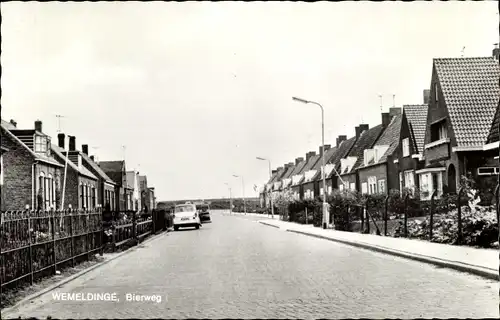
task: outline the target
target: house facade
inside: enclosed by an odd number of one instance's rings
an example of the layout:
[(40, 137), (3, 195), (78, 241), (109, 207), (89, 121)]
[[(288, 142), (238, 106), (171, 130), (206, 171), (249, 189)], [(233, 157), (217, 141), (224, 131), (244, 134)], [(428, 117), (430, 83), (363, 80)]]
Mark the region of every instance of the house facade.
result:
[(139, 183), (139, 172), (134, 170), (132, 171), (127, 171), (126, 174), (127, 189), (129, 190), (128, 194), (128, 198), (130, 202), (129, 210), (137, 211), (142, 209), (140, 184)]
[[(393, 161), (399, 159), (399, 155), (401, 150), (401, 145), (403, 116), (400, 108), (391, 108), (389, 113), (382, 113), (382, 122), (383, 132), (372, 147), (364, 149), (363, 162), (358, 169), (358, 176), (360, 187), (359, 191), (364, 194), (389, 194), (389, 190), (399, 190), (398, 171), (398, 163)], [(408, 132), (403, 136), (407, 136), (403, 140), (405, 155), (410, 157), (409, 146), (410, 136)], [(405, 129), (408, 130), (408, 125)]]
[(85, 168), (91, 172), (98, 178), (97, 189), (97, 207), (102, 208), (108, 208), (114, 211), (117, 207), (115, 194), (116, 184), (99, 166), (95, 161), (94, 156), (88, 156), (88, 145), (84, 144), (86, 145), (82, 145), (82, 151), (80, 155), (82, 159), (82, 164)]
[(476, 181), (484, 199), (491, 199), (497, 178), (498, 162), (495, 158), (497, 152), (487, 147), (487, 140), (498, 104), (500, 90), (498, 81), (500, 74), (499, 62), (491, 56), (481, 58), (448, 58), (434, 59), (432, 71), (430, 94), (424, 150), (424, 168), (418, 171), (422, 198), (429, 199), (433, 191), (437, 191), (438, 198), (445, 193), (455, 193), (459, 190), (461, 176), (465, 176)]
[(348, 153), (347, 157), (341, 159), (341, 164), (339, 174), (344, 183), (339, 185), (340, 190), (348, 189), (352, 191), (361, 191), (360, 186), (359, 177), (357, 173), (358, 168), (364, 163), (364, 149), (373, 149), (373, 146), (385, 129), (382, 125), (378, 125), (370, 129), (368, 124), (362, 124), (355, 128), (356, 137), (356, 141), (350, 152)]
[(69, 140), (68, 149), (65, 149), (65, 135), (61, 132), (58, 136), (58, 145), (51, 144), (51, 149), (55, 159), (63, 166), (67, 166), (62, 175), (62, 179), (64, 198), (63, 208), (82, 209), (92, 209), (97, 208), (98, 200), (98, 178), (82, 164), (82, 158), (80, 151), (76, 150), (76, 138), (73, 136), (69, 136)]
[[(300, 188), (302, 191), (302, 199), (313, 199), (318, 196), (317, 191), (315, 194), (314, 182), (313, 178), (314, 178), (317, 172), (314, 168), (318, 163), (322, 163), (321, 157), (322, 153), (322, 147), (319, 147), (319, 155), (314, 152), (309, 152), (309, 161), (306, 156), (307, 161), (302, 171), (303, 178), (302, 179)], [(325, 145), (325, 149), (330, 148), (330, 145)]]
[(60, 205), (59, 199), (61, 187), (61, 170), (63, 166), (58, 163), (51, 152), (51, 137), (43, 133), (42, 121), (35, 121), (35, 129), (19, 129), (16, 122), (12, 120), (8, 122), (1, 120), (2, 155), (3, 169), (3, 184), (2, 188), (4, 199), (2, 206), (2, 210), (22, 210), (27, 207), (31, 209), (57, 209)]
[(298, 200), (302, 199), (301, 186), (301, 181), (303, 177), (301, 173), (303, 169), (307, 162), (303, 157), (300, 157), (295, 159), (295, 167), (289, 176), (290, 182), (290, 189), (294, 199)]
[[(322, 195), (322, 191), (320, 195), (320, 185), (322, 182), (322, 180), (317, 180), (318, 176), (321, 176), (323, 162), (322, 158), (323, 154), (323, 148), (320, 146), (319, 151), (318, 159), (312, 167), (304, 173), (304, 179), (302, 189), (303, 187), (305, 197), (312, 199)], [(325, 143), (325, 167), (332, 157), (335, 149), (331, 149), (331, 145)]]
[[(126, 168), (124, 160), (119, 160), (117, 161), (99, 161), (98, 166), (105, 172), (107, 176), (111, 178), (115, 184), (115, 192), (114, 192), (116, 208), (115, 210), (118, 211), (129, 210), (130, 201), (128, 201), (128, 198), (131, 197), (129, 189), (126, 193)], [(105, 199), (105, 203), (107, 202)]]
[[(343, 185), (340, 176), (341, 169), (342, 159), (346, 157), (352, 149), (357, 141), (357, 137), (355, 136), (349, 139), (348, 140), (346, 135), (342, 135), (337, 138), (336, 145), (336, 150), (333, 154), (331, 159), (329, 163), (325, 168), (326, 172), (326, 179), (327, 191), (332, 190), (338, 190), (343, 189)], [(320, 195), (322, 192), (321, 187), (320, 189)]]
[(0, 151), (0, 202), (1, 210), (4, 211), (5, 209), (5, 203), (4, 192), (3, 183), (4, 179), (3, 178), (4, 174), (3, 157), (4, 153), (8, 152), (8, 148), (7, 147), (3, 145), (3, 140), (2, 138), (2, 143)]

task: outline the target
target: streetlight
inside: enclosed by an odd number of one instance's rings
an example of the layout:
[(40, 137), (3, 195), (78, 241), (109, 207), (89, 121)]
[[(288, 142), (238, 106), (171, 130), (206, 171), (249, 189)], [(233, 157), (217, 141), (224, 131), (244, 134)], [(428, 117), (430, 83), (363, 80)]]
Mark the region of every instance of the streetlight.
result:
[(233, 177), (237, 177), (235, 178), (241, 177), (242, 181), (243, 195), (244, 209), (244, 213), (246, 216), (246, 206), (245, 193), (244, 180), (243, 176), (233, 175)]
[(292, 97), (293, 100), (299, 102), (307, 104), (314, 104), (320, 107), (321, 108), (322, 130), (322, 170), (323, 192), (323, 229), (326, 229), (329, 221), (329, 216), (327, 219), (327, 215), (329, 214), (327, 207), (326, 198), (326, 178), (325, 161), (324, 138), (324, 110), (322, 105), (316, 102), (303, 99), (295, 97)]
[[(269, 164), (269, 170), (270, 180), (272, 177), (271, 163), (269, 159), (267, 159), (260, 157), (256, 157), (257, 160), (261, 160), (265, 161), (267, 160)], [(272, 219), (274, 219), (274, 207), (273, 203), (272, 196), (271, 192), (269, 192), (270, 202), (271, 207)]]

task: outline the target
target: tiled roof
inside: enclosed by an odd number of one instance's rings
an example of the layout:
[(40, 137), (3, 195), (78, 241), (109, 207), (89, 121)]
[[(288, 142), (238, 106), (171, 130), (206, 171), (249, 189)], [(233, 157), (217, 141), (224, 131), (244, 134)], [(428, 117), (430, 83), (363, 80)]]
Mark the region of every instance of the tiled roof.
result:
[[(335, 154), (336, 150), (337, 152), (337, 147), (334, 147), (327, 150), (326, 149), (325, 156), (325, 164), (328, 164)], [(321, 170), (322, 164), (322, 162), (321, 157), (316, 163), (312, 169), (315, 170)]]
[(286, 179), (291, 177), (291, 175), (295, 168), (295, 164), (294, 166), (290, 166), (289, 169), (288, 167), (285, 173), (282, 177), (282, 179)]
[(302, 171), (307, 162), (304, 160), (297, 164), (294, 169), (290, 175), (290, 177), (300, 174)]
[(91, 158), (82, 152), (79, 154), (81, 155), (83, 160), (87, 162), (92, 168), (92, 169), (96, 171), (101, 178), (108, 183), (113, 184), (115, 184), (111, 178), (100, 168), (98, 164), (94, 162)]
[(500, 100), (495, 113), (495, 114), (488, 138), (487, 143), (490, 143), (499, 141), (499, 131), (500, 111)]
[(108, 172), (120, 172), (123, 170), (124, 164), (124, 160), (120, 160), (118, 161), (100, 161), (99, 164), (103, 171)]
[(363, 163), (364, 159), (364, 149), (371, 149), (379, 137), (383, 130), (383, 125), (378, 125), (362, 133), (358, 140), (356, 142), (351, 150), (348, 155), (350, 157), (357, 157), (357, 160), (351, 169), (349, 173), (353, 172), (355, 170)]
[(24, 148), (33, 158), (39, 161), (56, 166), (61, 167), (60, 163), (55, 160), (52, 156), (48, 156), (44, 154), (35, 152), (31, 149), (24, 143), (15, 135), (11, 132), (9, 128), (17, 129), (11, 125), (11, 124), (2, 120), (1, 125), (2, 133), (9, 137), (10, 140)]
[[(346, 157), (349, 153), (353, 147), (356, 142), (356, 137), (353, 137), (349, 139), (342, 142), (337, 149), (328, 163), (330, 163), (334, 164), (334, 169), (338, 170), (340, 165), (341, 159)], [(334, 175), (336, 175), (335, 170), (332, 169), (330, 175), (326, 178), (330, 178)]]
[(310, 158), (308, 162), (307, 160), (306, 163), (302, 169), (300, 173), (304, 173), (309, 170), (313, 169), (315, 165), (319, 162), (321, 163), (321, 161), (318, 161), (322, 158), (321, 157), (320, 155), (315, 155)]
[(1, 126), (8, 130), (16, 130), (17, 128), (9, 122), (6, 121), (2, 119), (1, 122)]
[(399, 144), (400, 136), (401, 132), (402, 116), (401, 114), (394, 117), (389, 125), (383, 132), (379, 139), (376, 141), (375, 146), (381, 146), (388, 145), (389, 147), (385, 153), (380, 159), (377, 163), (383, 163), (387, 161), (387, 157), (393, 154)]
[(274, 183), (280, 181), (283, 176), (285, 172), (285, 168), (283, 168), (279, 170), (278, 171), (276, 174), (275, 178), (272, 182)]
[(424, 145), (426, 128), (427, 124), (428, 105), (403, 105), (403, 111), (409, 123), (410, 128), (413, 132), (418, 153), (422, 155)]
[[(97, 177), (91, 172), (83, 166), (79, 167), (70, 160), (68, 158), (67, 163), (69, 168), (70, 167), (82, 175), (87, 177), (93, 179), (97, 180)], [(51, 149), (58, 157), (62, 163), (60, 164), (64, 165), (66, 158), (64, 154), (63, 155), (64, 150), (63, 150), (56, 145), (52, 144), (51, 145)]]
[(492, 57), (481, 57), (477, 58), (448, 58), (434, 59), (434, 65), (448, 111), (453, 129), (456, 137), (458, 147), (481, 147), (486, 143), (494, 115), (497, 108), (500, 92), (499, 82), (500, 72), (500, 67), (498, 62)]
[(266, 184), (269, 184), (270, 183), (275, 179), (277, 172), (274, 173), (273, 172), (270, 178)]

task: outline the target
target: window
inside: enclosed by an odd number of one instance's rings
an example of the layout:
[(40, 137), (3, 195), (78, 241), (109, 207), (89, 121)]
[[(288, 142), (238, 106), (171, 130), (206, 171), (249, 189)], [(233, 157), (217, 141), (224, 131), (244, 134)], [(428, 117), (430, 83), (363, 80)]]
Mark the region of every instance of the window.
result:
[(376, 177), (372, 176), (373, 177), (368, 177), (368, 194), (372, 194), (377, 193), (377, 181)]
[(378, 192), (381, 193), (385, 193), (386, 188), (385, 187), (385, 179), (384, 181), (383, 179), (378, 181)]
[(409, 189), (414, 190), (415, 185), (414, 182), (414, 172), (411, 170), (404, 172), (404, 187)]
[(499, 173), (499, 168), (497, 167), (481, 167), (479, 168), (478, 169), (478, 175), (495, 175)]
[(443, 120), (439, 122), (431, 125), (431, 142), (438, 141), (447, 138), (447, 129), (446, 120)]
[(80, 208), (83, 208), (84, 206), (84, 186), (82, 183), (80, 186)]
[(367, 182), (363, 182), (362, 185), (362, 193), (364, 194), (368, 193), (368, 184)]
[(315, 198), (314, 197), (314, 191), (311, 191), (311, 199)]
[(332, 193), (332, 186), (328, 186), (328, 194), (331, 195)]
[(355, 191), (356, 190), (355, 183), (351, 183), (350, 186), (350, 190)]
[(342, 191), (344, 190), (344, 185), (342, 184), (339, 185), (339, 190)]
[(97, 207), (96, 191), (95, 187), (92, 187), (92, 206), (93, 208)]
[(403, 157), (408, 157), (410, 154), (409, 142), (409, 138), (404, 138), (402, 142), (403, 142)]
[(367, 149), (365, 150), (364, 151), (364, 164), (365, 166), (369, 165), (371, 161), (375, 159), (375, 150), (371, 149)]
[(35, 138), (35, 152), (47, 152), (47, 141), (46, 137), (38, 135), (36, 135)]
[(443, 193), (442, 172), (435, 172), (433, 173), (425, 173), (421, 175), (420, 180), (421, 191), (427, 193), (427, 197), (423, 197), (427, 200), (431, 198), (432, 194), (436, 189), (437, 191), (436, 197), (440, 197)]

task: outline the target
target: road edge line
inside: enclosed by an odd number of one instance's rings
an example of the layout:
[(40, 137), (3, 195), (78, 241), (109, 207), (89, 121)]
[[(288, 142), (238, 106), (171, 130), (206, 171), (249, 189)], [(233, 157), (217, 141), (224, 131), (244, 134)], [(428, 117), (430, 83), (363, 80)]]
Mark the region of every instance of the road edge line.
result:
[(461, 264), (446, 261), (426, 256), (413, 254), (401, 251), (397, 251), (390, 249), (372, 245), (351, 241), (336, 239), (320, 235), (313, 234), (301, 231), (286, 229), (287, 232), (295, 233), (332, 241), (369, 250), (392, 255), (421, 262), (455, 270), (458, 271), (471, 274), (492, 280), (499, 280), (498, 272), (484, 270)]
[(14, 312), (21, 307), (35, 299), (74, 280), (79, 277), (84, 275), (89, 272), (94, 270), (112, 261), (136, 250), (139, 249), (138, 245), (150, 242), (153, 240), (158, 239), (170, 232), (164, 231), (161, 233), (148, 238), (134, 246), (124, 251), (119, 253), (115, 256), (109, 259), (96, 264), (73, 275), (61, 280), (61, 281), (39, 291), (34, 293), (29, 296), (22, 299), (18, 302), (12, 306), (7, 308), (1, 309), (1, 317), (5, 317), (10, 313)]

